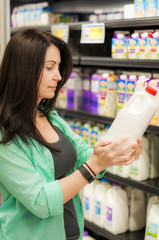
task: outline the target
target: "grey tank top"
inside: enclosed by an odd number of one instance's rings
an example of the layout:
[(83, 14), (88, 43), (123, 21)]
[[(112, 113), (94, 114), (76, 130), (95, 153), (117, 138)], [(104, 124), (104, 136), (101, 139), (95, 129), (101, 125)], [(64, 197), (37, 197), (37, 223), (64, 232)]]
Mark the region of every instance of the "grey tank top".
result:
[[(54, 160), (55, 172), (55, 179), (60, 179), (64, 177), (74, 166), (76, 162), (77, 158), (77, 154), (75, 148), (71, 142), (58, 127), (54, 126), (53, 127), (59, 136), (59, 140), (55, 143), (51, 143), (51, 145), (61, 150), (60, 152), (55, 151), (51, 151)], [(80, 232), (75, 209), (73, 201), (73, 198), (66, 203), (64, 205), (64, 222), (66, 235), (66, 239), (69, 240), (77, 240), (80, 236)]]

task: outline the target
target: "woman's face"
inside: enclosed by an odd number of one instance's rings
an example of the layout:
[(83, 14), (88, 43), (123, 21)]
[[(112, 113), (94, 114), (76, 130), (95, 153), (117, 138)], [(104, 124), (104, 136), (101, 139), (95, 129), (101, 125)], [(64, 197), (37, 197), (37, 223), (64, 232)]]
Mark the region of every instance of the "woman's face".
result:
[(55, 46), (54, 45), (50, 45), (47, 50), (46, 52), (43, 69), (42, 74), (40, 78), (40, 82), (38, 92), (38, 105), (42, 99), (50, 99), (54, 97), (56, 88), (59, 80), (60, 81), (62, 79), (59, 71), (59, 67), (61, 60), (60, 53), (59, 49)]

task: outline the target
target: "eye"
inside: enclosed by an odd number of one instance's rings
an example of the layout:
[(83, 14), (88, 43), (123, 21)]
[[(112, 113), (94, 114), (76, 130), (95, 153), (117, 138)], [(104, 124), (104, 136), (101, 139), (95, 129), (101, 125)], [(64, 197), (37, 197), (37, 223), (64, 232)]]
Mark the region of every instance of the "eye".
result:
[(52, 65), (48, 65), (50, 66), (46, 66), (47, 71), (48, 70), (51, 70), (55, 67)]

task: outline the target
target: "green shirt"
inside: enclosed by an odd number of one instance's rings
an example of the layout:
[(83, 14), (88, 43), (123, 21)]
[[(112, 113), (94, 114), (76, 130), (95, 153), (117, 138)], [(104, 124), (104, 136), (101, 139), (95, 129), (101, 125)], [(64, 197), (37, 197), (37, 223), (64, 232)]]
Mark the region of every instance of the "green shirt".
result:
[[(38, 142), (32, 139), (29, 139), (29, 145), (26, 145), (23, 141), (19, 140), (19, 145), (14, 140), (8, 144), (0, 144), (0, 192), (2, 196), (2, 205), (0, 208), (0, 240), (66, 240), (65, 234), (63, 215), (63, 194), (61, 186), (58, 180), (55, 180), (53, 160), (52, 155), (49, 149), (41, 146)], [(72, 171), (67, 174), (69, 175), (74, 171), (90, 157), (92, 153), (92, 149), (84, 142), (84, 140), (71, 130), (68, 124), (59, 116), (54, 109), (49, 116), (50, 121), (56, 126), (58, 126), (71, 141), (75, 147), (77, 152), (77, 161)], [(73, 199), (76, 211), (81, 234), (80, 239), (82, 239), (84, 224), (83, 210), (78, 193)], [(102, 177), (104, 173), (103, 171), (98, 177)]]

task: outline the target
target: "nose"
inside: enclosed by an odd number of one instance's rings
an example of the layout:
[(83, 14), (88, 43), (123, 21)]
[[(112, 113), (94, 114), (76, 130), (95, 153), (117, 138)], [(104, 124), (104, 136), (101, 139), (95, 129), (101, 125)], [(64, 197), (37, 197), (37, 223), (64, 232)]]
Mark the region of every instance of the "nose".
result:
[(61, 81), (62, 79), (59, 69), (57, 67), (57, 69), (54, 76), (53, 77), (54, 80)]

